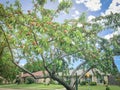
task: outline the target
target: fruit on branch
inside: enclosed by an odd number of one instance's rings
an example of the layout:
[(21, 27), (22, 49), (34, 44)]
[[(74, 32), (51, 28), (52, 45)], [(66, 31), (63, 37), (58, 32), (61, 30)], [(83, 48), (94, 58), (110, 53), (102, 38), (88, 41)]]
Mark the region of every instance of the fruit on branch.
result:
[(68, 31), (66, 30), (64, 30), (64, 33), (68, 33)]
[(37, 42), (35, 41), (32, 42), (33, 45), (37, 45)]

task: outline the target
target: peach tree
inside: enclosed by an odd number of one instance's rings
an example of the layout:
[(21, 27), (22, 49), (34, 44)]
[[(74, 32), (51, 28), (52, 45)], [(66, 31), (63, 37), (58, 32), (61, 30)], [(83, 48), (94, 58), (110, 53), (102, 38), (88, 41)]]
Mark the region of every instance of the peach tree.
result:
[[(71, 0), (61, 0), (56, 10), (47, 9), (43, 6), (47, 3), (47, 0), (39, 0), (33, 1), (33, 9), (29, 10), (26, 12), (24, 12), (21, 6), (22, 6), (19, 0), (16, 0), (14, 3), (6, 6), (0, 4), (0, 29), (4, 34), (5, 40), (10, 51), (12, 59), (11, 61), (17, 66), (26, 72), (30, 74), (35, 78), (38, 78), (31, 73), (31, 72), (24, 68), (19, 65), (20, 60), (26, 60), (26, 61), (31, 63), (35, 61), (42, 61), (42, 65), (39, 67), (44, 67), (44, 68), (49, 74), (50, 78), (57, 81), (61, 84), (68, 90), (75, 90), (75, 86), (76, 80), (73, 78), (76, 72), (79, 68), (84, 66), (86, 67), (86, 71), (82, 73), (79, 77), (80, 80), (89, 70), (90, 70), (94, 68), (101, 68), (102, 65), (103, 67), (103, 62), (111, 58), (107, 58), (106, 52), (102, 52), (102, 49), (100, 47), (102, 42), (105, 42), (98, 35), (98, 33), (102, 30), (103, 30), (102, 26), (100, 24), (87, 22), (87, 19), (85, 13), (81, 14), (81, 16), (76, 20), (77, 19), (66, 20), (62, 23), (60, 23), (54, 20), (54, 19), (58, 17), (60, 12), (63, 11), (68, 13), (70, 7), (72, 7), (72, 3)], [(73, 71), (70, 76), (69, 73), (70, 65), (73, 65), (72, 64), (77, 61), (81, 62)], [(61, 77), (66, 75), (67, 75), (69, 76), (69, 81), (71, 82), (66, 82), (66, 79), (65, 79)], [(50, 0), (51, 2), (55, 2), (57, 0)], [(112, 51), (109, 47), (109, 49), (107, 52)], [(61, 71), (62, 75), (58, 75)]]

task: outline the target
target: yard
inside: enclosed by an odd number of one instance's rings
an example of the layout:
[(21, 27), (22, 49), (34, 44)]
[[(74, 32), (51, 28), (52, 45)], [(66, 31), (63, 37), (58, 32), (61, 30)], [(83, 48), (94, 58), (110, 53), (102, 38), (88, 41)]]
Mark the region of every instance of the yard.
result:
[[(9, 85), (0, 85), (0, 90), (65, 90), (63, 86), (59, 85), (51, 85), (53, 84), (49, 85), (37, 84), (22, 84), (20, 85), (13, 84)], [(106, 90), (105, 87), (106, 86), (100, 85), (96, 86), (79, 86), (79, 90)], [(110, 88), (110, 90), (120, 90), (120, 86), (109, 86)]]

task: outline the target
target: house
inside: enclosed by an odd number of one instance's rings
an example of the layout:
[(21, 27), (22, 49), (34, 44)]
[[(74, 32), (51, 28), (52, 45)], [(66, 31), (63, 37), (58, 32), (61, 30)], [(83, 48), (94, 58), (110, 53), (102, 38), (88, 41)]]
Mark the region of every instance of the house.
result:
[[(108, 83), (108, 76), (110, 75), (105, 75), (105, 74), (96, 69), (94, 69), (90, 70), (90, 71), (86, 73), (84, 77), (80, 79), (80, 82), (84, 81), (95, 82), (98, 84), (104, 84), (105, 82)], [(36, 83), (49, 83), (50, 81), (50, 79), (47, 72), (45, 71), (46, 72), (40, 71), (36, 72), (35, 72), (32, 74), (38, 78), (37, 80), (36, 78)], [(31, 75), (27, 73), (21, 73), (20, 77), (21, 77), (23, 82), (25, 82), (26, 77), (30, 77)], [(73, 70), (71, 70), (70, 69), (69, 74), (67, 74), (63, 75), (64, 80), (66, 80), (70, 79), (70, 75), (72, 74)], [(80, 77), (84, 71), (83, 69), (79, 69), (76, 73), (77, 73), (77, 77)], [(62, 76), (62, 72), (59, 72), (58, 75), (61, 76)], [(100, 74), (95, 74), (95, 72), (98, 72)], [(76, 78), (75, 74), (72, 78)]]
[(5, 84), (9, 83), (6, 79), (1, 76), (0, 77), (0, 84)]
[[(96, 69), (92, 69), (86, 73), (80, 80), (80, 82), (84, 81), (91, 82), (96, 82), (98, 84), (103, 84), (108, 83), (108, 78), (109, 74), (105, 75), (107, 74), (103, 73)], [(75, 73), (77, 73), (77, 77), (80, 77), (81, 75), (84, 71), (84, 69), (80, 69)], [(72, 74), (73, 70), (70, 70), (70, 76)], [(96, 72), (97, 72), (97, 73), (96, 74)]]
[[(109, 74), (107, 74), (103, 73), (96, 69), (92, 69), (86, 73), (79, 81), (80, 82), (84, 81), (89, 82), (96, 82), (98, 84), (103, 84), (108, 83), (108, 80)], [(81, 75), (86, 71), (83, 69), (78, 69), (80, 70), (76, 70), (78, 71), (71, 77), (71, 75), (73, 71), (74, 70), (69, 70), (69, 73), (63, 76), (64, 77), (64, 81), (65, 79), (66, 81), (70, 79), (70, 78), (73, 78), (73, 83), (75, 81), (76, 77), (78, 78), (82, 76)], [(62, 76), (62, 72), (61, 73), (60, 71), (59, 76)], [(77, 75), (78, 76), (76, 76), (76, 75)]]
[[(45, 71), (39, 71), (31, 73), (38, 79), (35, 79), (36, 83), (44, 83), (48, 84), (50, 82), (50, 78), (48, 77), (48, 73)], [(31, 77), (31, 75), (27, 73), (23, 73), (23, 72), (19, 75), (20, 77), (22, 82), (25, 82), (25, 80), (27, 77)]]

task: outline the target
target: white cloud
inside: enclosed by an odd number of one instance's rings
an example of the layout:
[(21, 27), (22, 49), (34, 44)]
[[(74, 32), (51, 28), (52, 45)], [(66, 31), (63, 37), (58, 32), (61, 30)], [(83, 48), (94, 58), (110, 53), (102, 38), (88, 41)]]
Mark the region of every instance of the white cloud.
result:
[(78, 4), (83, 3), (88, 0), (76, 0), (77, 5)]
[(89, 1), (85, 3), (86, 7), (88, 7), (88, 9), (92, 11), (96, 11), (101, 9), (101, 5), (102, 5), (100, 2), (100, 0), (89, 0)]
[(76, 9), (72, 15), (73, 18), (78, 19), (80, 15), (80, 12), (77, 10)]
[(81, 13), (77, 10), (75, 10), (75, 14), (78, 15)]
[(77, 7), (72, 7), (72, 10), (75, 10), (76, 8)]
[[(63, 0), (58, 0), (58, 1), (60, 4)], [(72, 1), (70, 0), (64, 0), (65, 2)]]
[(102, 16), (107, 15), (108, 15), (112, 12), (113, 13), (120, 13), (120, 0), (112, 0), (112, 2), (109, 7), (105, 12), (106, 13), (101, 13), (101, 15), (104, 15)]
[(73, 18), (77, 20), (79, 19), (79, 16), (77, 16), (75, 17)]
[(83, 26), (80, 22), (79, 24), (78, 22), (77, 27), (82, 27)]
[(66, 15), (68, 14), (64, 11), (60, 12), (64, 15)]
[(111, 34), (105, 35), (103, 38), (107, 39), (108, 41), (111, 37), (112, 39), (114, 35), (120, 35), (120, 28), (118, 28), (118, 31), (116, 31)]
[(92, 15), (91, 15), (89, 16), (88, 17), (88, 22), (89, 22), (96, 17)]
[(64, 0), (58, 0), (59, 4), (60, 3)]
[(76, 0), (77, 5), (78, 4), (82, 3), (89, 9), (87, 10), (93, 11), (97, 11), (101, 9), (101, 5), (102, 5), (100, 1), (101, 0)]

